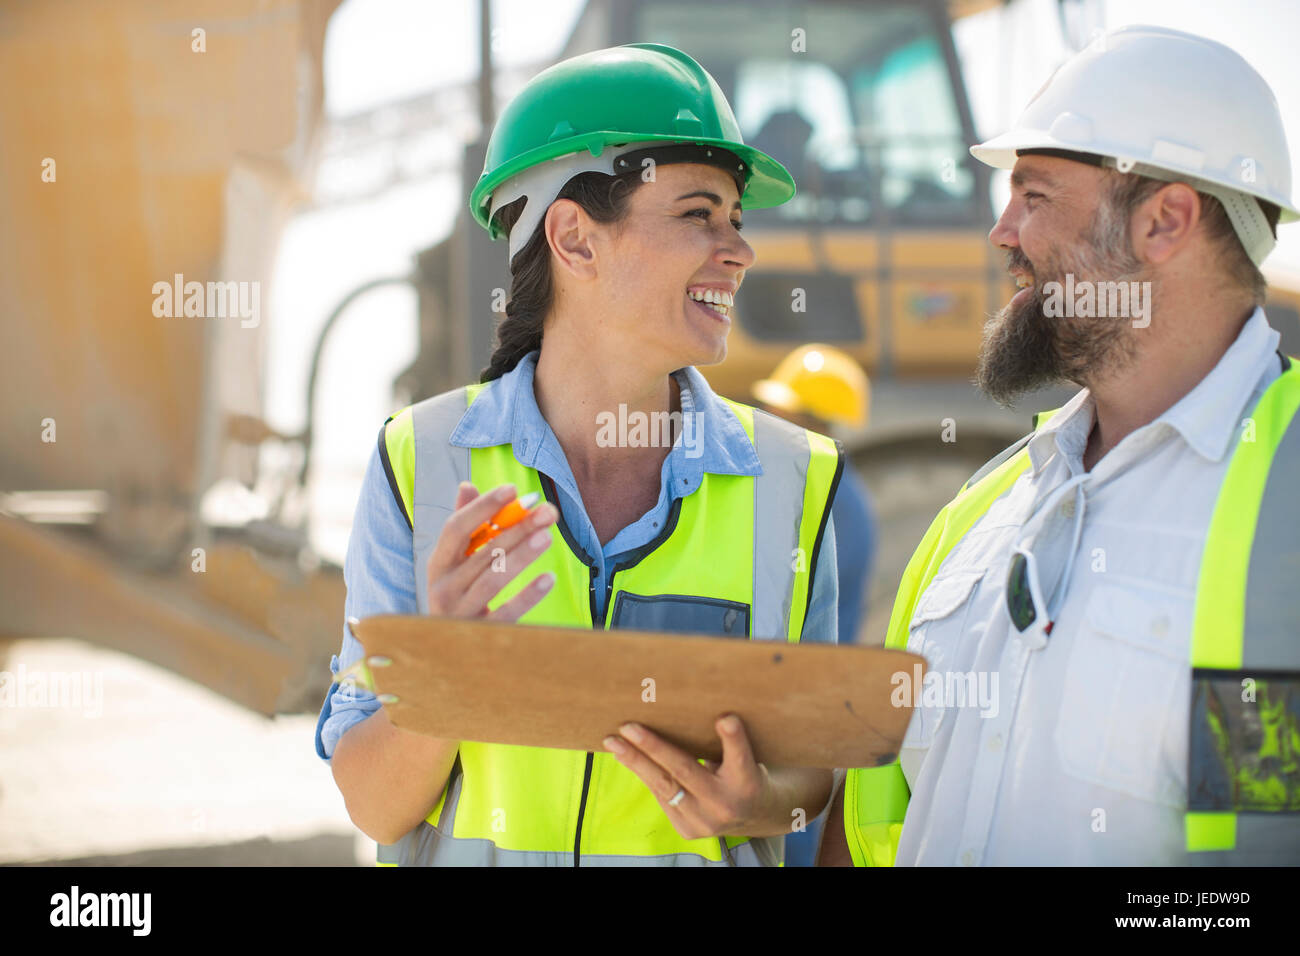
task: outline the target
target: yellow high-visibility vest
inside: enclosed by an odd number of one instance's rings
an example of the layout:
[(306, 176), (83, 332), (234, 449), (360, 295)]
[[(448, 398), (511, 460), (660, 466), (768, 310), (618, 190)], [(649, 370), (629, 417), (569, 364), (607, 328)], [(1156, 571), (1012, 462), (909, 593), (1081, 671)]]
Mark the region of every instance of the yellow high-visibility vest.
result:
[[(561, 518), (551, 529), (554, 544), (488, 604), (491, 610), (510, 599), (539, 573), (553, 572), (556, 584), (519, 623), (602, 628), (629, 627), (798, 642), (810, 601), (812, 576), (844, 458), (837, 442), (747, 406), (727, 401), (760, 456), (761, 476), (706, 474), (698, 490), (674, 501), (666, 525), (656, 539), (621, 560), (609, 571), (603, 618), (597, 615), (595, 560), (581, 550)], [(463, 741), (447, 786), (428, 817), (397, 844), (379, 847), (381, 865), (781, 865), (784, 837), (682, 839), (642, 781), (609, 754), (490, 744)], [(458, 482), (468, 480), (483, 492), (504, 483), (514, 483), (520, 496), (539, 491), (559, 508), (550, 479), (517, 461), (511, 444), (471, 449), (451, 445), (449, 439), (465, 411), (489, 383), (454, 390), (404, 409), (387, 421), (379, 446), (389, 480), (412, 528), (415, 574), (420, 613), (429, 613), (425, 567), (453, 505)]]
[[(1266, 390), (1250, 414), (1254, 440), (1236, 442), (1212, 515), (1199, 571), (1191, 644), (1192, 687), (1188, 767), (1188, 804), (1184, 820), (1188, 852), (1231, 850), (1238, 845), (1238, 831), (1281, 813), (1300, 814), (1300, 560), (1300, 415), (1300, 366), (1283, 356), (1284, 372)], [(907, 566), (893, 607), (885, 647), (905, 649), (914, 608), (950, 551), (1031, 464), (1026, 445), (1032, 433), (977, 471), (934, 520)], [(843, 825), (854, 865), (893, 865), (911, 792), (898, 761), (879, 767), (848, 770), (845, 781)], [(1040, 428), (1055, 412), (1037, 415), (1034, 429)]]

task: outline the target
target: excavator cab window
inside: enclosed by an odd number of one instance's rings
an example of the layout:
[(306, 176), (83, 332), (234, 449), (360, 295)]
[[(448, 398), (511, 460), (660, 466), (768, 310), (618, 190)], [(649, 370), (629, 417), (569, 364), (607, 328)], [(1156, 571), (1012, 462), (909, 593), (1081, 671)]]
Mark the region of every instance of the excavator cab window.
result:
[(775, 157), (790, 170), (800, 188), (797, 197), (779, 208), (750, 212), (754, 226), (935, 227), (969, 226), (985, 222), (988, 210), (980, 206), (958, 105), (958, 79), (944, 55), (944, 12), (928, 3), (845, 3), (767, 4), (746, 0), (705, 4), (657, 0), (637, 6), (637, 38), (677, 46), (698, 59), (717, 79), (733, 106), (746, 141)]

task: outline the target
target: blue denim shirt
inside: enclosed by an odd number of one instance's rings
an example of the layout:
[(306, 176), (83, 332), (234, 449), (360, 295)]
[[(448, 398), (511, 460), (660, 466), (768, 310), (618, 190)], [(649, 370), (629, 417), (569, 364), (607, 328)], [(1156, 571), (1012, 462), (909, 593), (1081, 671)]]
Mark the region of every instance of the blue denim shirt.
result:
[[(474, 448), (510, 443), (518, 461), (553, 478), (563, 518), (578, 544), (597, 561), (597, 613), (604, 614), (606, 572), (622, 554), (643, 546), (659, 534), (675, 500), (699, 489), (704, 474), (761, 475), (760, 462), (740, 422), (692, 366), (673, 373), (680, 387), (683, 428), (662, 466), (659, 502), (602, 546), (582, 503), (576, 480), (554, 433), (537, 406), (533, 385), (538, 351), (534, 351), (477, 397), (451, 435), (451, 445)], [(371, 454), (358, 501), (344, 566), (346, 590), (345, 617), (363, 618), (377, 614), (418, 614), (411, 529), (389, 486), (376, 446)], [(838, 587), (834, 521), (828, 521), (818, 559), (812, 598), (800, 640), (836, 644)], [(316, 754), (328, 762), (342, 733), (380, 708), (376, 697), (363, 689), (334, 684), (327, 695), (316, 727)], [(330, 659), (333, 674), (359, 660), (363, 649), (345, 628), (340, 654)]]

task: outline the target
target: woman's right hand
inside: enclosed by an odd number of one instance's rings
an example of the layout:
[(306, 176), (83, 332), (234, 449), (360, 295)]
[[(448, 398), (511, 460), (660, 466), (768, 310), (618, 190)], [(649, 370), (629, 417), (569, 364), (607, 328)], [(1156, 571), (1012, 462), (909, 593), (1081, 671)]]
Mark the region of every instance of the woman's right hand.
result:
[(483, 495), (470, 482), (462, 482), (457, 489), (455, 509), (444, 526), (427, 565), (429, 614), (465, 618), (485, 617), (493, 620), (513, 622), (542, 600), (554, 584), (554, 573), (540, 574), (517, 594), (494, 611), (488, 612), (487, 605), (497, 594), (551, 545), (549, 526), (559, 517), (556, 508), (548, 502), (541, 503), (525, 520), (496, 536), (470, 555), (465, 555), (473, 531), (516, 496), (514, 485), (502, 485)]

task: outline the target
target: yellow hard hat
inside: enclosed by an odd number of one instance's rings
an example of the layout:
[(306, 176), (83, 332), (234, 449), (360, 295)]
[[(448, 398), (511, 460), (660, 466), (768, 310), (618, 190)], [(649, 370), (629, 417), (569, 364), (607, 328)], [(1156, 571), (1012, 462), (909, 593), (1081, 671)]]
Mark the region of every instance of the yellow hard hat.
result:
[(811, 414), (826, 421), (857, 426), (865, 425), (868, 415), (870, 387), (868, 377), (856, 360), (841, 350), (821, 344), (809, 344), (796, 349), (783, 359), (769, 378), (756, 382), (753, 387), (753, 396), (768, 405), (792, 413)]

